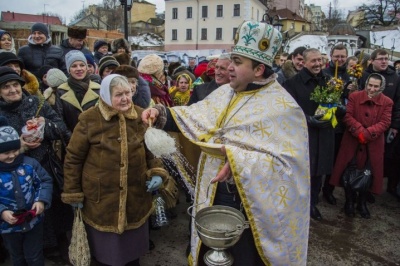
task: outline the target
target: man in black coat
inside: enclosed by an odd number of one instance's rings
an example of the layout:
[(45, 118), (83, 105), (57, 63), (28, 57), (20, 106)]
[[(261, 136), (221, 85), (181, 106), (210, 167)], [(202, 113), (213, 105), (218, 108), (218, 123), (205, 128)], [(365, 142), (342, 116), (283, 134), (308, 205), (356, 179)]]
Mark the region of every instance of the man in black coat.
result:
[(392, 99), (394, 103), (392, 111), (392, 119), (390, 128), (386, 135), (390, 134), (394, 137), (391, 141), (387, 141), (385, 148), (384, 170), (387, 177), (388, 177), (387, 192), (396, 195), (396, 189), (400, 176), (400, 137), (398, 133), (400, 129), (400, 77), (398, 76), (393, 66), (389, 66), (389, 55), (387, 51), (383, 49), (376, 49), (371, 55), (371, 59), (372, 61), (368, 68), (364, 70), (363, 75), (360, 80), (360, 89), (363, 89), (368, 76), (372, 73), (378, 73), (385, 77), (386, 83), (385, 89), (383, 90), (383, 94)]
[[(342, 95), (343, 99), (343, 104), (345, 104), (345, 99), (347, 99), (349, 90), (358, 89), (352, 87), (354, 86), (350, 83), (350, 77), (347, 72), (347, 66), (346, 62), (348, 57), (348, 51), (346, 47), (342, 44), (338, 44), (332, 48), (330, 54), (331, 60), (327, 68), (323, 69), (323, 74), (330, 77), (334, 77), (336, 70), (336, 63), (337, 65), (337, 77), (343, 80), (344, 84), (348, 84)], [(326, 175), (324, 185), (322, 189), (324, 198), (326, 199), (329, 204), (336, 205), (336, 199), (333, 194), (334, 186), (329, 184), (330, 175)], [(335, 128), (335, 144), (334, 154), (335, 160), (338, 153), (345, 128), (340, 119), (338, 122), (339, 123)]]
[(321, 188), (323, 175), (330, 175), (333, 169), (334, 155), (334, 130), (330, 121), (322, 121), (318, 119), (322, 116), (315, 115), (315, 112), (318, 107), (318, 103), (310, 99), (310, 95), (317, 86), (325, 86), (329, 78), (323, 74), (322, 69), (323, 62), (321, 53), (316, 49), (312, 48), (303, 51), (304, 64), (304, 68), (297, 74), (293, 77), (287, 80), (284, 85), (285, 89), (290, 93), (300, 106), (305, 114), (307, 120), (309, 139), (310, 171), (311, 181), (311, 199), (310, 214), (312, 219), (321, 220), (322, 216), (316, 206), (318, 202), (319, 192)]
[(195, 103), (202, 100), (212, 92), (220, 86), (226, 84), (230, 82), (229, 77), (229, 73), (228, 68), (231, 62), (230, 55), (228, 54), (221, 54), (216, 64), (215, 69), (215, 78), (210, 82), (199, 85), (194, 87), (192, 94), (189, 100), (188, 105)]
[(27, 70), (36, 76), (38, 80), (41, 80), (39, 73), (40, 68), (44, 65), (50, 65), (61, 70), (65, 73), (67, 73), (65, 62), (62, 49), (57, 46), (51, 44), (51, 35), (49, 31), (48, 26), (42, 23), (35, 23), (31, 28), (31, 33), (28, 39), (28, 44), (20, 48), (17, 55), (19, 59), (20, 58), (24, 65), (26, 70)]

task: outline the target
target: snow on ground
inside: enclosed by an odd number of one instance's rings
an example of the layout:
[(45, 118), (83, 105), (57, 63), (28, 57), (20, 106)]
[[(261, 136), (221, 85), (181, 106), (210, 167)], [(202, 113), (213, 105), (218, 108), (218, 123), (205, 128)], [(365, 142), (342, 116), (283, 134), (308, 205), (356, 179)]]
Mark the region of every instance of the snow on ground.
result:
[(383, 47), (390, 50), (394, 47), (394, 51), (399, 52), (400, 52), (400, 27), (396, 27), (398, 28), (393, 30), (377, 31), (371, 31), (370, 34), (370, 39), (371, 45), (382, 46), (383, 44)]
[(294, 51), (297, 47), (303, 46), (307, 48), (315, 48), (321, 51), (321, 53), (327, 53), (326, 51), (328, 43), (327, 41), (327, 37), (322, 35), (301, 35), (303, 36), (295, 37), (288, 41), (288, 42), (284, 47), (284, 51), (290, 53)]

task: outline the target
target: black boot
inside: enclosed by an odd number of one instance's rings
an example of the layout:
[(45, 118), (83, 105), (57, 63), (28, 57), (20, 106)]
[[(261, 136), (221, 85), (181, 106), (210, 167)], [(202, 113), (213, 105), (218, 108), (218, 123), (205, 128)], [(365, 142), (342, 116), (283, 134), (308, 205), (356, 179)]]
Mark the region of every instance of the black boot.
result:
[(344, 211), (346, 215), (346, 216), (350, 217), (354, 217), (355, 216), (354, 201), (354, 195), (352, 194), (356, 194), (350, 189), (352, 188), (345, 187), (345, 197), (346, 199), (344, 207)]
[(337, 204), (336, 199), (333, 194), (334, 186), (328, 184), (324, 184), (326, 185), (322, 188), (323, 196), (327, 201), (328, 203), (332, 205), (336, 205)]
[(310, 214), (311, 218), (313, 218), (315, 220), (320, 221), (322, 220), (322, 216), (318, 209), (315, 205), (311, 205), (310, 208)]
[(362, 218), (369, 219), (370, 217), (370, 213), (367, 207), (366, 202), (366, 193), (368, 192), (359, 192), (358, 202), (357, 209), (359, 212)]

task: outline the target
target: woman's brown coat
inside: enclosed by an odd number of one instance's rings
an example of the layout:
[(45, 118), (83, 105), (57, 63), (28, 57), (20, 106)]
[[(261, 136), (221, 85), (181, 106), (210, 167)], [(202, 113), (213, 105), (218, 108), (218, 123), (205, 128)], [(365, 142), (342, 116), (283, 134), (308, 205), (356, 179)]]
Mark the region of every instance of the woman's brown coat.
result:
[(155, 175), (161, 176), (165, 180), (167, 176), (167, 171), (163, 169), (163, 165), (160, 159), (156, 159), (145, 147), (144, 136), (147, 127), (142, 122), (140, 116), (142, 109), (134, 106), (128, 113), (122, 114), (113, 109), (100, 100), (99, 105), (84, 112), (80, 116), (68, 146), (64, 167), (64, 192), (61, 199), (66, 203), (83, 203), (83, 218), (86, 223), (100, 231), (107, 232), (122, 233), (126, 230), (138, 228), (146, 222), (152, 211), (152, 194), (147, 192), (145, 182)]
[[(369, 156), (373, 181), (371, 192), (378, 194), (382, 193), (383, 181), (383, 166), (384, 144), (384, 132), (389, 128), (391, 120), (393, 101), (382, 93), (370, 99), (365, 90), (350, 94), (349, 101), (347, 105), (347, 111), (343, 121), (346, 126), (346, 130), (344, 134), (331, 178), (331, 184), (338, 186), (341, 185), (341, 177), (346, 167), (354, 156), (359, 144), (358, 137), (362, 132), (367, 142), (369, 152)], [(366, 155), (366, 145), (361, 145), (357, 154), (357, 164), (360, 169), (365, 165)]]

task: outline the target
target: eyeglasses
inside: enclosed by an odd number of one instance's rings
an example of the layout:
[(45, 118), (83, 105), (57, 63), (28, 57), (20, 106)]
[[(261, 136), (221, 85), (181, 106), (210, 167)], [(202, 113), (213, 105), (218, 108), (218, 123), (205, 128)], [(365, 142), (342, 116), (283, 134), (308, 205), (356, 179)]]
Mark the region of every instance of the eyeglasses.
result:
[(389, 61), (389, 58), (385, 57), (383, 58), (377, 58), (374, 60), (381, 61)]

